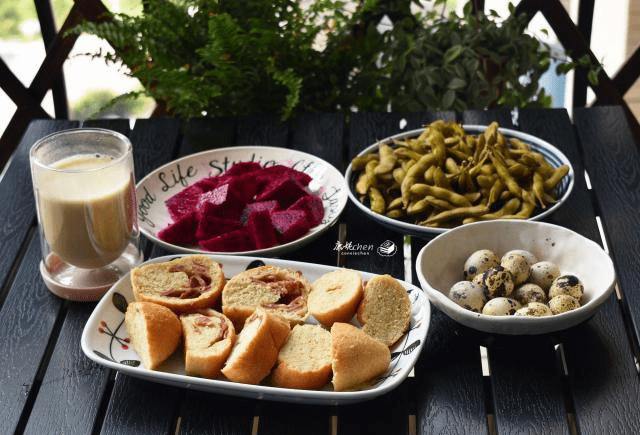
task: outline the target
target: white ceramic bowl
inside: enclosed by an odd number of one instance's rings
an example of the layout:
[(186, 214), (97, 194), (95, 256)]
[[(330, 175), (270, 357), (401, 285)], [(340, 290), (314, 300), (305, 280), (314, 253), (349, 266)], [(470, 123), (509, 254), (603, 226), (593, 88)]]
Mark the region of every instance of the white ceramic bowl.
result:
[[(516, 335), (533, 335), (557, 331), (577, 325), (592, 316), (613, 291), (615, 280), (615, 271), (610, 257), (597, 243), (561, 226), (541, 222), (514, 220), (497, 220), (464, 225), (437, 236), (419, 251), (416, 263), (416, 270), (421, 286), (433, 304), (454, 320), (471, 328), (490, 333)], [(463, 280), (463, 270), (465, 261), (470, 254), (478, 249), (490, 249), (500, 256), (512, 249), (525, 249), (536, 255), (539, 261), (550, 261), (558, 265), (562, 274), (574, 274), (583, 282), (584, 290), (581, 307), (572, 311), (547, 317), (492, 316), (476, 313), (459, 306), (448, 297), (449, 288), (458, 281)]]
[[(156, 169), (144, 177), (136, 186), (137, 205), (140, 230), (149, 239), (168, 250), (177, 253), (200, 254), (276, 256), (298, 249), (318, 237), (336, 223), (348, 200), (346, 182), (340, 172), (329, 163), (313, 155), (291, 149), (263, 146), (238, 146), (204, 151), (177, 159)], [(321, 197), (325, 213), (321, 223), (299, 238), (290, 242), (263, 249), (239, 252), (213, 252), (204, 250), (196, 246), (184, 246), (168, 243), (158, 238), (158, 232), (172, 222), (164, 201), (180, 191), (188, 185), (207, 177), (219, 175), (231, 167), (235, 162), (256, 162), (266, 167), (281, 164), (306, 173), (312, 177), (308, 187), (311, 192)]]
[[(532, 151), (542, 154), (551, 165), (556, 168), (562, 165), (568, 165), (569, 171), (555, 188), (556, 202), (543, 210), (536, 210), (528, 220), (540, 220), (551, 214), (561, 207), (570, 195), (574, 185), (575, 175), (570, 161), (561, 151), (549, 143), (535, 136), (511, 129), (499, 128), (500, 132), (507, 138), (516, 138), (530, 145)], [(382, 225), (392, 230), (420, 237), (428, 237), (448, 231), (449, 228), (423, 226), (399, 219), (395, 219), (374, 212), (359, 200), (355, 188), (356, 181), (359, 173), (353, 170), (351, 163), (344, 174), (349, 186), (348, 194), (352, 203), (364, 213)], [(391, 144), (396, 141), (419, 136), (425, 129), (416, 129), (394, 135), (381, 140), (361, 151), (358, 156), (377, 151), (380, 143)], [(486, 130), (487, 126), (481, 125), (462, 125), (467, 134), (477, 135)]]

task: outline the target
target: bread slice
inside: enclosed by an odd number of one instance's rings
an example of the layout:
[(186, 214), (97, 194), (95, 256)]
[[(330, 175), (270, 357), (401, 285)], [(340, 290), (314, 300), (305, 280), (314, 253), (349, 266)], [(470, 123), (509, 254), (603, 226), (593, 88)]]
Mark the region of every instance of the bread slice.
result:
[(390, 350), (387, 346), (351, 324), (336, 322), (331, 328), (331, 353), (333, 377), (332, 381), (335, 391), (351, 390), (363, 387), (369, 382), (386, 372), (390, 362)]
[(259, 307), (285, 318), (292, 326), (304, 322), (308, 315), (307, 301), (311, 286), (308, 280), (303, 276), (301, 272), (269, 265), (247, 270), (236, 275), (227, 282), (222, 292), (222, 310), (234, 323), (237, 331), (241, 330), (246, 319)]
[(221, 293), (226, 281), (221, 266), (206, 255), (190, 255), (163, 262), (146, 264), (133, 269), (130, 274), (134, 297), (138, 301), (144, 301), (153, 302), (167, 307), (178, 313), (192, 312), (200, 309), (213, 307), (219, 302)]
[(220, 371), (229, 355), (236, 340), (235, 328), (230, 320), (222, 314), (212, 309), (204, 309), (196, 313), (184, 314), (180, 316), (185, 346), (185, 373), (188, 375), (211, 378), (220, 376)]
[(329, 327), (336, 322), (348, 322), (352, 319), (363, 296), (363, 285), (361, 275), (356, 271), (348, 269), (341, 269), (323, 275), (312, 283), (308, 304), (310, 314), (317, 320), (324, 325)]
[(288, 388), (307, 389), (320, 389), (330, 381), (332, 372), (331, 349), (331, 333), (320, 325), (308, 324), (294, 326), (286, 343), (280, 351), (278, 357), (278, 363), (272, 373), (271, 383), (276, 386)]
[(411, 318), (411, 304), (406, 290), (396, 279), (389, 275), (378, 275), (368, 281), (364, 290), (364, 296), (358, 308), (356, 317), (365, 332), (384, 343), (390, 347), (400, 339), (404, 333), (408, 330)]
[(250, 384), (258, 384), (268, 375), (276, 363), (279, 351), (286, 342), (290, 332), (289, 323), (280, 317), (266, 311), (259, 307), (247, 320), (237, 339), (230, 355), (221, 371), (223, 375), (232, 381)]
[(139, 356), (144, 367), (148, 369), (154, 370), (174, 352), (181, 342), (182, 328), (179, 318), (174, 312), (163, 306), (148, 302), (130, 302), (125, 313), (125, 326), (130, 337), (131, 344)]

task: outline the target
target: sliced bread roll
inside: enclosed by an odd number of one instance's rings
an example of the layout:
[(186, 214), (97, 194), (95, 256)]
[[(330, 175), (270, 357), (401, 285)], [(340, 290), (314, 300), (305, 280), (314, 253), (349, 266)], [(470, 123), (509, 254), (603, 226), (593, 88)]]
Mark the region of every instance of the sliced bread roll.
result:
[(272, 373), (271, 381), (273, 385), (286, 388), (309, 389), (320, 389), (330, 381), (332, 371), (331, 348), (331, 333), (320, 325), (308, 324), (294, 326), (286, 343), (280, 351), (278, 357), (278, 363)]
[(269, 265), (247, 270), (236, 275), (227, 282), (222, 292), (222, 310), (234, 323), (236, 330), (241, 330), (245, 321), (258, 307), (262, 307), (268, 312), (279, 315), (287, 320), (292, 326), (304, 322), (308, 315), (307, 301), (311, 285), (301, 272)]
[(164, 306), (148, 302), (130, 302), (127, 307), (125, 315), (125, 326), (130, 337), (131, 344), (139, 356), (144, 367), (148, 369), (154, 370), (172, 354), (181, 342), (182, 328), (180, 321), (176, 314)]
[(368, 281), (364, 290), (364, 295), (356, 314), (357, 319), (363, 327), (363, 331), (390, 347), (400, 339), (404, 333), (408, 330), (411, 318), (411, 304), (406, 290), (396, 279), (389, 275), (378, 275)]
[(290, 332), (289, 323), (280, 317), (268, 312), (261, 308), (257, 308), (247, 320), (245, 325), (239, 334), (231, 353), (221, 371), (223, 375), (232, 381), (250, 384), (258, 384), (268, 375), (276, 363), (279, 351), (287, 340)]
[(333, 377), (332, 381), (335, 391), (353, 390), (362, 387), (379, 376), (385, 373), (389, 366), (390, 360), (390, 351), (387, 346), (351, 324), (337, 322), (331, 328), (331, 353)]
[(185, 352), (185, 374), (208, 378), (213, 378), (218, 376), (235, 343), (236, 338), (235, 329), (231, 321), (224, 315), (212, 309), (204, 309), (196, 313), (184, 314), (180, 316), (183, 332)]
[(221, 293), (226, 281), (220, 265), (209, 257), (205, 255), (190, 255), (163, 262), (146, 264), (131, 270), (131, 282), (135, 300), (153, 302), (167, 307), (178, 313), (192, 312), (200, 309), (212, 307), (219, 302)]
[(311, 290), (308, 301), (309, 312), (313, 316), (322, 324), (329, 327), (336, 322), (349, 322), (355, 314), (363, 295), (363, 285), (361, 275), (356, 271), (348, 269), (341, 269), (323, 275), (312, 283)]

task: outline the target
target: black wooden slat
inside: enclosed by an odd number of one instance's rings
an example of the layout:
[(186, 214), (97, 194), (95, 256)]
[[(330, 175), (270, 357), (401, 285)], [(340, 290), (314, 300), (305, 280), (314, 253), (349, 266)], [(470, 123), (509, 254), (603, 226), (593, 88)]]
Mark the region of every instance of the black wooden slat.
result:
[[(637, 330), (639, 294), (637, 284), (640, 278), (635, 260), (640, 242), (637, 231), (638, 223), (637, 212), (640, 201), (639, 189), (640, 159), (636, 145), (626, 123), (623, 110), (618, 107), (599, 107), (588, 110), (577, 109), (574, 121), (584, 153), (585, 166), (594, 187), (594, 192), (611, 256), (615, 260), (617, 277), (622, 297), (622, 310), (629, 314), (632, 324), (625, 325), (614, 296), (603, 307), (590, 322), (573, 331), (569, 331), (564, 339), (569, 369), (569, 377), (578, 426), (583, 433), (635, 433), (639, 431), (640, 412), (636, 403), (640, 393), (633, 351), (629, 344), (630, 338), (637, 350)], [(583, 364), (587, 352), (589, 356), (589, 364)], [(624, 333), (625, 326), (630, 333)]]
[(178, 412), (183, 394), (182, 389), (144, 380), (118, 373), (114, 385), (112, 393), (109, 398), (109, 405), (104, 417), (102, 428), (98, 433), (105, 435), (137, 435), (174, 434), (178, 418)]
[[(511, 340), (506, 337), (485, 337), (490, 367), (491, 394), (495, 416), (495, 423), (499, 433), (518, 433), (518, 428), (515, 423), (531, 427), (537, 422), (542, 433), (568, 433), (568, 428), (561, 379), (560, 367), (556, 363), (556, 358), (550, 338), (523, 337), (520, 341)], [(496, 119), (501, 127), (513, 128), (511, 114), (504, 110), (463, 113), (463, 123), (468, 124), (488, 124)], [(563, 124), (556, 124), (557, 131), (570, 130), (570, 121), (565, 116)], [(525, 122), (527, 117), (532, 117), (532, 112), (519, 115), (518, 123)], [(530, 382), (533, 378), (537, 382)]]
[[(253, 422), (259, 402), (254, 400), (196, 391), (187, 391), (182, 402), (180, 414), (180, 435), (196, 435), (210, 433), (232, 435), (244, 435), (252, 433)], [(284, 414), (280, 413), (280, 418)]]
[(487, 418), (479, 341), (473, 332), (452, 320), (431, 304), (432, 313), (428, 336), (422, 353), (415, 367), (415, 401), (417, 428), (417, 434), (488, 434)]
[(306, 435), (327, 435), (331, 433), (331, 417), (332, 409), (330, 406), (316, 405), (303, 405), (287, 403), (268, 402), (264, 402), (261, 407), (259, 418), (258, 434), (263, 435), (296, 435), (301, 433), (301, 427)]
[[(345, 132), (344, 118), (343, 114), (310, 114), (302, 116), (291, 122), (289, 126), (290, 132), (287, 147), (293, 149), (305, 152), (318, 157), (326, 161), (343, 174), (345, 166), (344, 130)], [(337, 223), (317, 239), (300, 249), (281, 255), (282, 258), (313, 263), (332, 265), (337, 265), (337, 252), (334, 247), (339, 238), (339, 218)]]
[(276, 116), (270, 115), (256, 115), (239, 119), (237, 126), (236, 145), (259, 145), (279, 147), (286, 147), (288, 143), (288, 135), (289, 133), (288, 124), (280, 121)]
[(532, 336), (503, 339), (492, 344), (488, 350), (492, 390), (495, 406), (495, 423), (499, 434), (543, 433), (548, 434), (570, 434), (563, 394), (562, 374), (554, 350), (554, 344), (549, 336)]
[(3, 345), (3, 351), (0, 355), (0, 426), (0, 433), (11, 434), (25, 423), (31, 412), (31, 408), (39, 390), (41, 379), (38, 368), (44, 359), (44, 366), (49, 358), (48, 341), (56, 342), (56, 321), (63, 313), (63, 301), (52, 294), (45, 286), (39, 274), (40, 250), (39, 239), (36, 235), (31, 241), (16, 276), (15, 280), (0, 312), (0, 341)]
[(131, 130), (130, 127), (130, 123), (128, 119), (121, 119), (118, 118), (114, 119), (93, 119), (82, 122), (81, 126), (85, 128), (100, 128), (112, 130), (120, 133), (126, 135), (124, 136), (129, 136)]
[(81, 349), (80, 342), (84, 326), (95, 306), (95, 303), (71, 303), (68, 307), (67, 313), (40, 388), (24, 434), (65, 434), (69, 433), (84, 434), (91, 434), (94, 422), (100, 411), (102, 397), (107, 386), (110, 371), (102, 367), (85, 357)]
[(0, 274), (3, 278), (0, 305), (0, 340), (6, 348), (0, 356), (0, 416), (0, 433), (12, 433), (16, 430), (24, 428), (40, 388), (42, 377), (40, 367), (45, 368), (50, 357), (49, 343), (55, 343), (59, 320), (63, 312), (62, 300), (52, 295), (46, 288), (39, 274), (40, 250), (36, 226), (35, 206), (27, 153), (35, 141), (50, 133), (77, 125), (71, 122), (51, 122), (35, 121), (26, 131), (10, 165), (0, 183), (0, 215), (2, 238), (0, 246)]
[[(404, 280), (403, 245), (403, 235), (381, 226), (349, 202), (344, 212), (342, 221), (347, 223), (346, 236), (346, 242), (351, 243), (354, 249), (343, 249), (345, 256), (345, 265), (351, 268), (380, 274), (387, 273)], [(395, 113), (356, 113), (351, 115), (350, 125), (347, 134), (348, 158), (350, 159), (364, 149), (382, 139), (401, 132), (401, 124), (402, 116)], [(377, 248), (386, 241), (392, 241), (398, 248), (393, 256), (382, 256), (376, 252)]]
[(640, 236), (637, 230), (640, 225), (640, 217), (638, 213), (640, 209), (640, 154), (627, 127), (623, 113), (615, 107), (597, 107), (588, 112), (578, 110), (575, 115), (576, 126), (584, 151), (587, 170), (594, 186), (595, 196), (598, 203), (605, 233), (608, 240), (612, 258), (616, 261), (618, 278), (625, 298), (632, 310), (634, 324), (638, 326), (638, 314), (637, 307), (640, 307), (640, 293), (637, 286), (639, 276), (636, 260), (640, 254)]
[(197, 118), (188, 121), (184, 127), (184, 137), (180, 147), (179, 156), (189, 155), (194, 153), (212, 149), (223, 148), (236, 145), (235, 139), (236, 121), (232, 119), (220, 118), (211, 119), (209, 118)]
[(335, 166), (337, 170), (344, 174), (346, 167), (343, 147), (344, 125), (345, 119), (343, 114), (335, 113), (330, 113), (326, 114), (305, 114), (290, 122), (291, 134), (291, 139), (287, 147), (308, 153), (320, 158)]
[(497, 121), (500, 127), (509, 128), (513, 128), (512, 115), (510, 111), (506, 109), (495, 109), (493, 110), (488, 110), (480, 111), (476, 110), (463, 112), (461, 122), (464, 124), (483, 125), (487, 125), (494, 121)]
[(338, 409), (337, 435), (401, 435), (409, 432), (409, 398), (408, 383), (403, 381), (397, 388), (386, 394), (371, 400), (348, 405), (341, 405)]
[[(31, 177), (29, 170), (29, 151), (35, 141), (55, 131), (76, 126), (78, 123), (67, 121), (34, 121), (25, 133), (20, 144), (13, 157), (13, 164), (8, 168), (0, 182), (0, 204), (7, 205), (0, 208), (0, 220), (1, 224), (0, 231), (3, 242), (0, 246), (0, 277), (7, 277), (21, 245), (29, 229), (28, 224), (35, 219), (35, 205)], [(1, 283), (6, 286), (9, 283)], [(0, 305), (2, 299), (0, 293)]]

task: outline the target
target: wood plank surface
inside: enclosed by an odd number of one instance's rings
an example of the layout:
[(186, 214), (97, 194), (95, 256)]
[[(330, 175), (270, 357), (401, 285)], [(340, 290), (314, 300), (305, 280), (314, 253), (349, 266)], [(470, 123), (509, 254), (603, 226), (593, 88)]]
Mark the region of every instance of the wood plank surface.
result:
[[(616, 271), (622, 303), (618, 302), (614, 294), (592, 320), (567, 333), (564, 346), (566, 350), (569, 369), (569, 380), (580, 431), (585, 434), (608, 433), (640, 433), (640, 410), (637, 405), (640, 389), (637, 370), (638, 328), (638, 312), (640, 297), (637, 284), (640, 280), (640, 272), (637, 266), (637, 256), (640, 243), (638, 224), (640, 158), (637, 147), (620, 108), (603, 106), (588, 110), (576, 110), (575, 123), (583, 153), (585, 167), (593, 185), (596, 208), (601, 219), (610, 254), (616, 265)], [(589, 358), (589, 364), (584, 364), (585, 358)]]
[[(137, 120), (132, 130), (127, 120), (93, 120), (82, 125), (114, 129), (128, 135), (132, 140), (137, 181), (154, 169), (178, 157), (200, 151), (238, 145), (263, 145), (298, 149), (323, 158), (343, 173), (351, 158), (362, 149), (389, 135), (419, 127), (435, 119), (457, 119), (466, 124), (486, 124), (497, 119), (501, 126), (524, 130), (551, 143), (568, 156), (576, 172), (574, 191), (564, 205), (545, 221), (570, 228), (603, 245), (595, 218), (601, 217), (607, 246), (617, 266), (621, 300), (613, 294), (591, 319), (567, 331), (523, 338), (484, 334), (458, 324), (432, 306), (429, 334), (412, 376), (388, 394), (356, 405), (322, 406), (264, 401), (213, 394), (150, 382), (108, 370), (84, 357), (80, 348), (80, 335), (95, 303), (69, 303), (52, 295), (42, 283), (38, 270), (40, 250), (28, 161), (28, 149), (37, 138), (54, 131), (79, 124), (66, 121), (36, 121), (31, 124), (5, 177), (0, 182), (0, 201), (12, 207), (0, 207), (0, 277), (4, 278), (0, 292), (0, 341), (7, 347), (0, 357), (0, 434), (200, 434), (204, 433), (247, 434), (296, 434), (302, 426), (308, 434), (563, 434), (640, 433), (640, 388), (636, 363), (639, 352), (640, 271), (636, 263), (639, 256), (640, 156), (620, 108), (606, 107), (575, 110), (574, 125), (565, 110), (527, 109), (514, 114), (506, 110), (469, 111), (464, 113), (353, 113), (348, 120), (337, 114), (308, 114), (284, 124), (272, 116), (253, 116), (240, 119), (195, 119), (183, 124), (171, 119)], [(369, 252), (340, 256), (343, 266), (415, 281), (414, 263), (406, 270), (403, 235), (375, 223), (350, 203), (335, 227), (303, 249), (281, 256), (293, 260), (338, 265), (337, 241), (351, 241)], [(432, 237), (407, 239), (413, 263), (418, 252)], [(389, 258), (378, 254), (375, 248), (390, 239), (400, 250)], [(144, 241), (146, 258), (170, 253)], [(594, 188), (590, 191), (584, 171), (585, 167)]]
[(2, 221), (0, 251), (0, 275), (4, 280), (0, 294), (0, 340), (5, 349), (0, 355), (0, 433), (12, 433), (23, 430), (31, 416), (32, 408), (39, 394), (44, 369), (51, 355), (64, 311), (64, 302), (52, 295), (41, 280), (39, 271), (40, 247), (36, 224), (36, 216), (34, 196), (29, 169), (28, 156), (29, 150), (36, 140), (56, 131), (78, 125), (67, 121), (34, 121), (27, 129), (0, 184), (0, 223)]

